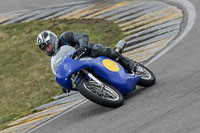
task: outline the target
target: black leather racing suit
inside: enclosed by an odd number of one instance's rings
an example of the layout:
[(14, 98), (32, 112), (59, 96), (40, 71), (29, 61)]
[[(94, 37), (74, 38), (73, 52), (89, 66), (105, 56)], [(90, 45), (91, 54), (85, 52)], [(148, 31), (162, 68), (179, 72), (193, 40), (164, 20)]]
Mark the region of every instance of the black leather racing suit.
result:
[(77, 49), (79, 48), (86, 47), (88, 50), (89, 51), (86, 56), (95, 57), (104, 56), (112, 59), (116, 61), (122, 65), (128, 72), (131, 72), (134, 68), (136, 63), (130, 59), (125, 57), (124, 57), (118, 53), (112, 50), (111, 48), (102, 46), (101, 44), (91, 44), (87, 42), (89, 42), (88, 35), (84, 33), (77, 33), (71, 32), (67, 31), (69, 32), (65, 32), (57, 39), (59, 40), (58, 47), (58, 48), (64, 45), (69, 45)]

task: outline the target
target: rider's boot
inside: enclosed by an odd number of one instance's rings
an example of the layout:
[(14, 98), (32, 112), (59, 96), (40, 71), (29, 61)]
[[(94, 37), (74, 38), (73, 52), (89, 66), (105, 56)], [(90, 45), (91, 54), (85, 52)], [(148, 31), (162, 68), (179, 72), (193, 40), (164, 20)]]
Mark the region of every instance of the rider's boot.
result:
[(137, 62), (130, 59), (121, 55), (120, 53), (116, 52), (115, 51), (114, 58), (113, 59), (119, 63), (130, 73), (134, 71), (135, 72), (137, 68), (138, 63)]

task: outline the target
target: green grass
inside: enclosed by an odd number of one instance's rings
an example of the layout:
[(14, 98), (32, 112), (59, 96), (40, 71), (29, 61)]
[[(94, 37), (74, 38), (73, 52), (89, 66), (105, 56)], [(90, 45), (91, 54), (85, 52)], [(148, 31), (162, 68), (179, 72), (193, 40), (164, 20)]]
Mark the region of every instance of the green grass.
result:
[(39, 33), (44, 30), (50, 30), (54, 32), (58, 35), (62, 34), (64, 31), (83, 32), (87, 33), (89, 35), (90, 43), (100, 43), (106, 46), (114, 47), (118, 40), (123, 39), (123, 35), (118, 26), (110, 22), (102, 20), (69, 20), (63, 19), (59, 20), (55, 19), (43, 21), (34, 21), (27, 23), (20, 23), (12, 24), (4, 26), (0, 26), (0, 129), (6, 128), (8, 123), (19, 118), (27, 115), (34, 112), (34, 108), (39, 106), (52, 100), (52, 97), (61, 93), (61, 90), (54, 79), (53, 75), (51, 71), (50, 66), (49, 57), (45, 56), (39, 49), (36, 44), (36, 38)]

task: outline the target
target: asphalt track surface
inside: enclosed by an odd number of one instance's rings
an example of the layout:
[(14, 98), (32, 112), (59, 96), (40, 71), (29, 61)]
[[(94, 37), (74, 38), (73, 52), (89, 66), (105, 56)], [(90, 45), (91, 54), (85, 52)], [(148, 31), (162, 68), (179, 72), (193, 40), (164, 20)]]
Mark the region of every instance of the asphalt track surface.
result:
[(200, 38), (199, 39), (200, 32), (199, 28), (200, 18), (200, 0), (190, 0), (196, 8), (197, 17), (194, 25), (192, 29), (183, 40), (180, 41), (176, 46), (150, 65), (149, 68), (154, 72), (157, 77), (157, 84), (148, 88), (139, 88), (127, 97), (123, 106), (119, 108), (115, 109), (106, 108), (95, 104), (89, 101), (57, 118), (43, 126), (33, 131), (33, 133), (105, 133), (121, 133), (119, 132), (128, 133), (200, 133), (200, 112), (199, 114), (200, 106), (200, 63), (199, 59), (200, 55), (200, 44), (199, 46)]
[[(59, 5), (69, 3), (80, 1), (80, 0), (1, 0), (0, 3), (0, 13), (4, 13), (13, 12), (24, 10), (31, 9), (36, 9), (49, 6)], [(92, 1), (96, 1), (94, 0), (89, 0)], [(85, 0), (82, 0), (83, 1)]]

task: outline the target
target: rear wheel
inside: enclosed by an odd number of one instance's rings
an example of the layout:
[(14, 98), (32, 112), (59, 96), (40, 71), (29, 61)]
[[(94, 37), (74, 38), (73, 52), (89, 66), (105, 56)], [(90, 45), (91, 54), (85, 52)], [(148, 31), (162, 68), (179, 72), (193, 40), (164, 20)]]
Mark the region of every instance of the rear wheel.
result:
[(145, 87), (148, 87), (154, 85), (156, 81), (156, 78), (152, 71), (148, 69), (148, 68), (141, 64), (138, 64), (137, 67), (135, 74), (138, 75), (142, 76), (141, 77), (141, 78), (138, 83), (138, 85)]
[(92, 80), (82, 79), (81, 80), (77, 85), (77, 88), (82, 95), (93, 102), (99, 104), (103, 106), (108, 107), (116, 108), (122, 105), (123, 105), (124, 99), (121, 93), (117, 90), (108, 84), (102, 81), (103, 85), (100, 85), (96, 82)]

